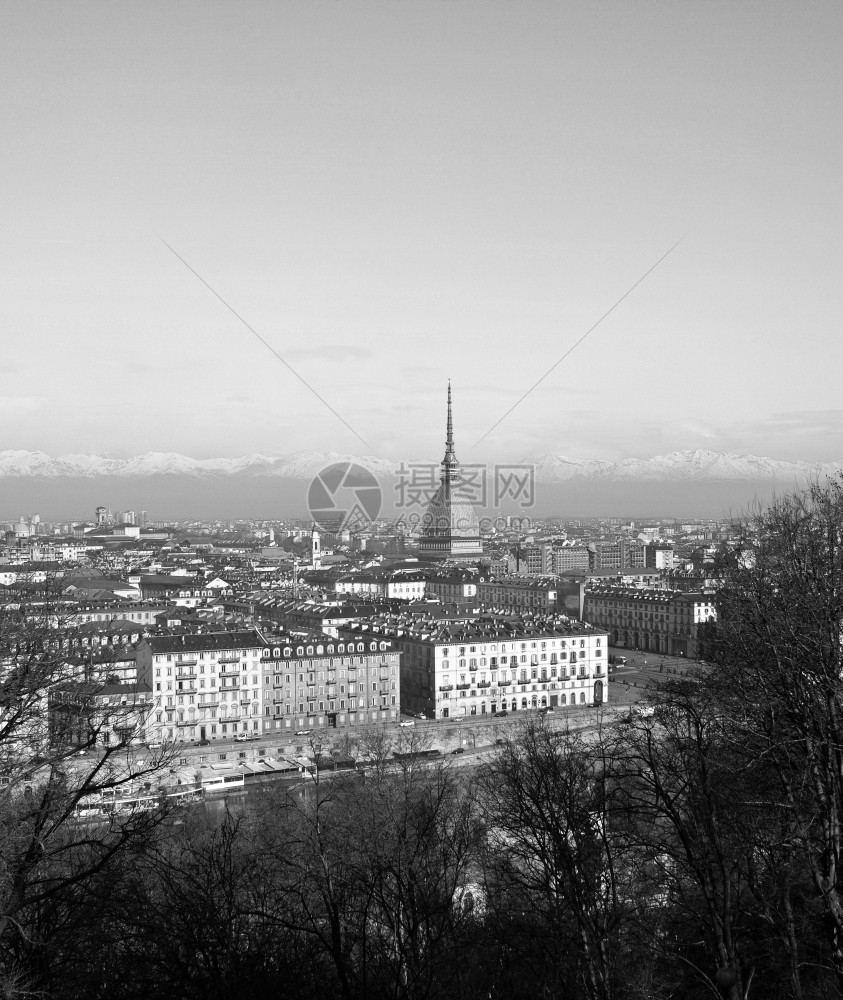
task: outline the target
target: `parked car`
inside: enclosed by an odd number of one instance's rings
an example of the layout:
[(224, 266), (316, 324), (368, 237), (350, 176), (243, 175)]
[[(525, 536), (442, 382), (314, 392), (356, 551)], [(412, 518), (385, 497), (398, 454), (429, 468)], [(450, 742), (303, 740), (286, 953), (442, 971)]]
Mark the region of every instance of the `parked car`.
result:
[(310, 730), (304, 729), (295, 732), (296, 737), (297, 736), (306, 736), (310, 735)]
[(508, 716), (508, 711), (506, 710), (501, 710), (496, 713), (495, 712), (496, 717), (504, 717)]
[(465, 751), (463, 747), (458, 747), (451, 751), (451, 755), (456, 755), (464, 753)]
[(207, 746), (211, 745), (211, 741), (207, 739), (202, 739), (196, 741), (195, 745), (200, 746)]
[(248, 740), (250, 738), (245, 734), (236, 734), (234, 740), (238, 742), (243, 742)]
[(412, 727), (416, 724), (414, 720), (403, 720), (399, 722), (399, 727)]

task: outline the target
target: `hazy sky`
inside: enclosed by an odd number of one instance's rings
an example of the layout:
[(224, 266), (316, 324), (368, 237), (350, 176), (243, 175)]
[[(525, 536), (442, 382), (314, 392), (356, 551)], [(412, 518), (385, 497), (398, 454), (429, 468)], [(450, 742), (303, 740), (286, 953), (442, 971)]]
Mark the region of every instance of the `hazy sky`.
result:
[[(0, 263), (4, 357), (0, 387), (1, 448), (122, 455), (173, 450), (200, 457), (317, 449), (391, 457), (440, 455), (446, 380), (454, 383), (457, 453), (462, 460), (531, 458), (547, 452), (608, 459), (701, 447), (815, 461), (842, 458), (843, 170), (843, 7), (838, 3), (596, 2), (215, 2), (6, 3), (0, 16)], [(476, 449), (473, 443), (683, 235), (668, 258)], [(155, 234), (169, 242), (360, 434), (364, 445), (174, 257)]]

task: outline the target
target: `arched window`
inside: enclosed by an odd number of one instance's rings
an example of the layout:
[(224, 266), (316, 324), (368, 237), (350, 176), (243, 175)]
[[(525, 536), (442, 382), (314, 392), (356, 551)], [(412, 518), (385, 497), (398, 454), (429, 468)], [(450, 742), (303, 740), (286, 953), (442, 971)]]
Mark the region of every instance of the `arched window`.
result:
[(284, 650), (284, 656), (288, 658), (291, 654), (291, 650), (289, 647), (285, 647)]
[(314, 651), (312, 646), (308, 646), (307, 649), (307, 654), (308, 656), (312, 656)]
[(304, 655), (304, 648), (300, 646), (296, 648), (296, 656), (300, 656)]

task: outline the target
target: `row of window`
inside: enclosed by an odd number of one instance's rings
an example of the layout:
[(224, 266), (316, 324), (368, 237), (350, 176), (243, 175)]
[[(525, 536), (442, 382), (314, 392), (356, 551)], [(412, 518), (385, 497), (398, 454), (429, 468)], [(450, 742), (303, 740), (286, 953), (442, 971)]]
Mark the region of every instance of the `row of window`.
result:
[[(559, 651), (550, 653), (510, 655), (508, 665), (506, 656), (500, 656), (500, 665), (496, 657), (488, 657), (488, 666), (494, 669), (499, 665), (503, 667), (527, 663), (529, 655), (531, 663), (548, 662), (549, 655), (551, 664), (557, 662), (557, 656), (560, 661), (568, 660), (568, 651)], [(457, 667), (461, 669), (467, 666), (472, 669), (478, 668), (478, 659), (469, 657), (467, 662), (465, 658), (458, 658)], [(480, 668), (487, 666), (487, 657), (480, 656), (479, 661)], [(441, 664), (441, 669), (450, 669), (449, 660), (444, 659)], [(577, 650), (571, 650), (570, 655), (571, 660), (577, 660)], [(588, 652), (583, 648), (579, 653), (579, 658), (584, 659)], [(598, 649), (593, 652), (596, 657), (602, 656), (602, 651)]]
[[(549, 646), (555, 648), (557, 643), (556, 639), (533, 641), (529, 643), (529, 649), (545, 649)], [(565, 649), (569, 640), (572, 647), (577, 647), (578, 641), (580, 649), (586, 647), (586, 638), (568, 640), (564, 639), (558, 640), (560, 649)], [(512, 651), (517, 652), (519, 647), (521, 651), (528, 650), (528, 642), (511, 643)], [(459, 646), (457, 655), (466, 656), (466, 646)], [(450, 655), (450, 647), (445, 647), (441, 649), (442, 655), (446, 657)], [(472, 645), (468, 647), (468, 653), (474, 653), (478, 651), (478, 645)], [(497, 652), (497, 644), (490, 644), (488, 652)], [(500, 649), (502, 653), (507, 651), (507, 643), (500, 643)], [(479, 649), (480, 653), (487, 653), (487, 645), (480, 645)], [(594, 642), (598, 648), (602, 645), (601, 637), (597, 637)]]
[[(328, 644), (326, 648), (322, 645), (302, 647), (297, 647), (295, 651), (296, 656), (307, 656), (331, 654), (335, 652), (335, 644)], [(355, 643), (351, 642), (345, 643), (339, 642), (336, 646), (336, 653), (353, 652), (365, 652), (365, 644), (361, 642)], [(293, 654), (291, 647), (283, 647), (283, 653), (281, 647), (274, 647), (272, 651), (272, 657), (289, 657)], [(368, 647), (370, 651), (387, 650), (389, 645), (385, 642), (379, 642), (371, 641)], [(268, 650), (264, 656), (269, 655)]]

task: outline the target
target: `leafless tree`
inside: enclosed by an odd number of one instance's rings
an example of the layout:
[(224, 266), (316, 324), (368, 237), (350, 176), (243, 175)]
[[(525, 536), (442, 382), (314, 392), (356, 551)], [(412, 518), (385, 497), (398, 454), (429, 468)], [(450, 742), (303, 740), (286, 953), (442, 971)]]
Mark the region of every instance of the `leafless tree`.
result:
[(536, 938), (547, 941), (545, 960), (549, 973), (542, 987), (553, 995), (571, 991), (594, 1000), (608, 1000), (615, 995), (619, 932), (630, 895), (625, 889), (624, 861), (616, 844), (607, 808), (603, 751), (599, 744), (588, 742), (584, 733), (563, 728), (553, 729), (538, 720), (523, 724), (483, 771), (479, 783), (488, 832), (487, 876), (490, 894), (508, 921), (516, 911)]
[(736, 758), (763, 760), (775, 776), (775, 800), (791, 856), (796, 848), (812, 880), (822, 908), (827, 936), (826, 962), (834, 969), (839, 989), (843, 990), (843, 874), (840, 867), (843, 848), (843, 652), (840, 645), (843, 622), (843, 480), (835, 479), (777, 500), (748, 520), (743, 543), (725, 563), (718, 600), (718, 622), (710, 645), (718, 696), (738, 725), (739, 737), (733, 745)]
[(82, 694), (81, 703), (91, 707), (96, 692), (105, 686), (111, 666), (107, 657), (70, 655), (57, 639), (71, 629), (48, 596), (31, 606), (7, 607), (0, 618), (0, 968), (13, 971), (25, 968), (30, 956), (42, 946), (37, 923), (39, 908), (103, 868), (114, 854), (145, 835), (159, 821), (165, 810), (111, 812), (83, 822), (79, 816), (81, 806), (101, 801), (103, 794), (134, 786), (157, 771), (165, 755), (135, 754), (129, 731), (105, 745), (102, 735), (114, 722), (107, 710), (85, 711), (81, 728), (77, 718), (73, 723), (74, 739), (70, 739), (70, 724), (60, 716), (51, 718), (50, 699), (57, 690), (75, 685)]

